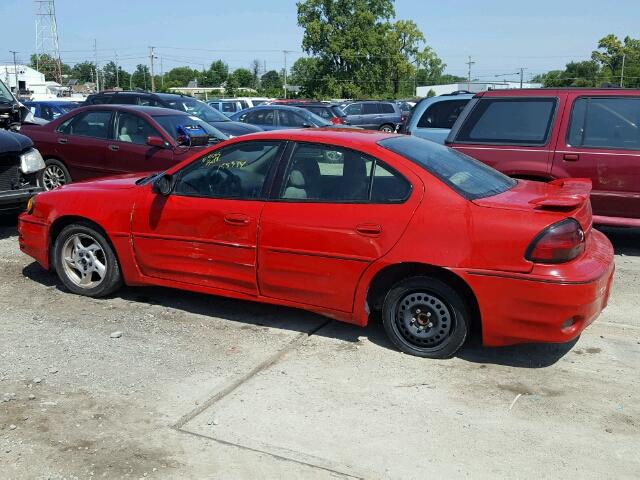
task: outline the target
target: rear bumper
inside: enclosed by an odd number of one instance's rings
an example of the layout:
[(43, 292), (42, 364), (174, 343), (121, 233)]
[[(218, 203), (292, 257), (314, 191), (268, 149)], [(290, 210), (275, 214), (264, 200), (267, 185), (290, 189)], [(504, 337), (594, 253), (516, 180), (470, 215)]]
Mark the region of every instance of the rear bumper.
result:
[(24, 213), (19, 216), (18, 228), (19, 239), (19, 247), (22, 252), (32, 257), (46, 269), (49, 269), (49, 225), (42, 221), (36, 219)]
[[(507, 273), (496, 272), (492, 275), (486, 272), (458, 271), (473, 290), (478, 301), (482, 322), (483, 343), (488, 346), (500, 346), (534, 342), (564, 343), (576, 338), (585, 328), (593, 322), (607, 305), (614, 274), (613, 248), (607, 238), (599, 232), (593, 231), (583, 256), (573, 262), (589, 265), (589, 277), (573, 280), (535, 277), (513, 276)], [(567, 264), (567, 268), (575, 269), (576, 265)]]

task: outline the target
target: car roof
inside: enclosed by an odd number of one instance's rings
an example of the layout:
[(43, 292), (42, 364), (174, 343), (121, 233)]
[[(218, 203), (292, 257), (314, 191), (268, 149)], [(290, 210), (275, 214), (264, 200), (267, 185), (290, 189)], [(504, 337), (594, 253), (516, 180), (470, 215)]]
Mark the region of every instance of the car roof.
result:
[(562, 93), (573, 93), (616, 96), (637, 95), (640, 93), (640, 89), (612, 88), (584, 88), (569, 87), (565, 88), (540, 88), (506, 89), (493, 90), (477, 93), (476, 97), (501, 97), (524, 96), (551, 96), (558, 95)]
[(272, 109), (283, 110), (297, 111), (301, 111), (308, 112), (303, 108), (291, 105), (275, 104), (270, 104), (268, 105), (260, 105), (243, 110), (242, 112), (246, 112), (252, 110)]
[(260, 132), (250, 134), (239, 137), (243, 140), (259, 139), (263, 140), (267, 139), (280, 140), (335, 143), (341, 145), (364, 146), (371, 146), (382, 140), (392, 137), (399, 137), (408, 138), (407, 136), (399, 134), (391, 134), (380, 132), (376, 130), (370, 130), (351, 128), (306, 128), (302, 129), (279, 130)]
[(73, 111), (76, 112), (87, 110), (113, 110), (130, 111), (142, 113), (152, 116), (181, 115), (189, 116), (189, 114), (184, 111), (160, 107), (117, 104), (100, 104), (96, 105), (88, 105), (75, 110)]

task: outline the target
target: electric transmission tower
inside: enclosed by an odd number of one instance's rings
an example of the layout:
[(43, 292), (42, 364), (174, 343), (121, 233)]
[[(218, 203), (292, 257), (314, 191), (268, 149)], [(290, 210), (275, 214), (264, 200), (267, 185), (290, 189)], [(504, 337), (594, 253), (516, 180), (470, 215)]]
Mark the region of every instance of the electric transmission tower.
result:
[(61, 64), (55, 7), (55, 0), (35, 0), (36, 8), (36, 69), (45, 73), (49, 72), (57, 83), (62, 83), (62, 77)]

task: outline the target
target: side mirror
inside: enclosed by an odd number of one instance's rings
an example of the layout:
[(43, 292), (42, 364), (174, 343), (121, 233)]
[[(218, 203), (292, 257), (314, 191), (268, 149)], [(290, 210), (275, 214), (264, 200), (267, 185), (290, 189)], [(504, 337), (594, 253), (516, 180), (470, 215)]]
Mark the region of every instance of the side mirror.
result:
[(161, 195), (166, 197), (166, 196), (170, 195), (174, 187), (174, 178), (170, 175), (162, 175), (154, 181), (152, 188), (153, 192)]
[(148, 136), (147, 139), (146, 144), (153, 147), (166, 148), (166, 143), (164, 139), (158, 136)]

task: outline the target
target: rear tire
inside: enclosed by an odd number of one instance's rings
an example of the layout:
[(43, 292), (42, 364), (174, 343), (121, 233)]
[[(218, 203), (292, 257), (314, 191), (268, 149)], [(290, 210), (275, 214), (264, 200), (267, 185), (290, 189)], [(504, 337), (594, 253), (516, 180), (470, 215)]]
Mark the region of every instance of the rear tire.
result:
[(71, 182), (72, 180), (68, 170), (63, 163), (55, 159), (47, 159), (45, 162), (45, 168), (40, 175), (40, 183), (47, 191), (52, 190), (58, 187)]
[(379, 131), (387, 133), (393, 133), (395, 132), (395, 128), (393, 125), (387, 124), (385, 124), (379, 127)]
[(463, 297), (454, 289), (440, 280), (424, 276), (406, 278), (398, 283), (389, 291), (384, 301), (382, 312), (383, 324), (387, 334), (396, 347), (405, 353), (425, 358), (440, 359), (450, 358), (459, 350), (467, 337), (470, 315)]
[(55, 242), (54, 249), (54, 261), (55, 269), (60, 279), (67, 289), (76, 294), (97, 298), (107, 296), (121, 287), (123, 283), (119, 264), (114, 251), (107, 239), (101, 233), (91, 226), (83, 224), (71, 224), (63, 229)]

